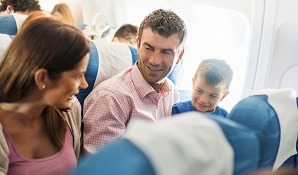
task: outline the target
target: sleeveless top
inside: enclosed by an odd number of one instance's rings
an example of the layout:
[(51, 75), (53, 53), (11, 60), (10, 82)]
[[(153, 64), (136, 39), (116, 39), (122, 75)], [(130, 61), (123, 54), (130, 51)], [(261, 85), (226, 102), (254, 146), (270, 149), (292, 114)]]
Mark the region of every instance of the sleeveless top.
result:
[(67, 127), (65, 139), (64, 143), (64, 147), (57, 153), (51, 156), (45, 158), (35, 159), (31, 159), (25, 158), (20, 155), (15, 148), (14, 144), (11, 137), (5, 129), (3, 129), (4, 134), (9, 150), (9, 154), (8, 156), (9, 160), (9, 164), (8, 175), (15, 175), (19, 174), (26, 175), (32, 175), (36, 174), (41, 175), (65, 175), (75, 168), (77, 164), (77, 160), (74, 152), (73, 143), (73, 137), (69, 128)]

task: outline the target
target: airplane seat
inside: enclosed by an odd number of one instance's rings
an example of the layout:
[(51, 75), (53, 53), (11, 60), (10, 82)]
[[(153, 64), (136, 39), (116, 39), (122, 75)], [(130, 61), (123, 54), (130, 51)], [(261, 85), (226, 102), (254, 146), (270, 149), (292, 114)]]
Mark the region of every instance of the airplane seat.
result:
[(130, 52), (131, 50), (132, 58), (132, 65), (133, 65), (137, 62), (138, 58), (138, 54), (137, 49), (130, 46), (129, 45)]
[(85, 78), (88, 84), (88, 87), (85, 89), (81, 89), (77, 95), (76, 95), (83, 109), (83, 104), (84, 100), (89, 94), (92, 90), (94, 86), (98, 71), (100, 68), (100, 62), (97, 49), (94, 43), (90, 41), (90, 47), (89, 60), (86, 72), (85, 73)]
[(0, 33), (5, 34), (12, 35), (16, 35), (18, 30), (22, 27), (21, 26), (27, 17), (27, 15), (20, 14), (14, 13), (11, 14), (0, 16)]
[(228, 175), (232, 174), (239, 175), (254, 171), (257, 166), (257, 160), (259, 159), (258, 142), (256, 135), (245, 127), (232, 121), (219, 119), (216, 117), (206, 117), (205, 115), (195, 112), (179, 114), (176, 117), (168, 118), (155, 123), (149, 123), (142, 121), (133, 121), (128, 127), (123, 137), (119, 140), (106, 145), (93, 155), (89, 155), (80, 161), (76, 170), (74, 170), (73, 175), (78, 174), (103, 174), (124, 174), (129, 175), (148, 174), (153, 175), (157, 174), (161, 175), (202, 174), (217, 174)]
[(157, 175), (152, 165), (149, 160), (143, 152), (134, 144), (130, 141), (126, 139), (121, 139), (121, 140), (109, 144), (102, 148), (99, 152), (94, 155), (89, 155), (84, 157), (83, 159), (79, 160), (78, 167), (75, 171), (69, 174), (75, 175), (79, 175), (83, 174), (88, 175), (93, 175), (97, 174), (104, 175), (120, 174), (131, 175)]
[(253, 95), (246, 98), (237, 103), (228, 116), (229, 119), (246, 126), (252, 130), (258, 137), (260, 144), (260, 159), (258, 163), (258, 168), (269, 168), (275, 171), (281, 167), (297, 167), (297, 148), (298, 120), (298, 112), (296, 100), (296, 92), (292, 89), (266, 89), (255, 93)]
[(103, 81), (132, 66), (132, 60), (136, 58), (135, 53), (137, 53), (135, 48), (131, 48), (127, 45), (123, 43), (112, 42), (108, 42), (103, 40), (94, 40), (90, 41), (91, 51), (89, 57), (89, 61), (85, 75), (86, 79), (88, 83), (88, 88), (80, 90), (80, 92), (76, 95), (82, 107), (84, 100), (89, 94), (92, 90), (96, 86)]
[(219, 125), (222, 130), (228, 141), (231, 145), (234, 151), (234, 175), (242, 175), (251, 173), (257, 170), (259, 157), (259, 142), (257, 137), (253, 131), (243, 125), (237, 123), (233, 121), (213, 115), (209, 115), (209, 117), (213, 120)]

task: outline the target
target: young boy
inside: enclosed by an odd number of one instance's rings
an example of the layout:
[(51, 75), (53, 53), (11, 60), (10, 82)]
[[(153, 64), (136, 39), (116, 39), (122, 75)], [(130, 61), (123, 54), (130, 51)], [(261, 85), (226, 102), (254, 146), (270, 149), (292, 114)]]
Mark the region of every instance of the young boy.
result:
[(209, 113), (222, 116), (222, 117), (226, 117), (229, 113), (224, 109), (217, 106), (219, 102), (223, 100), (229, 93), (229, 87), (233, 76), (233, 72), (231, 68), (224, 60), (216, 59), (207, 59), (202, 61), (199, 66), (192, 80), (193, 85), (192, 100), (177, 103), (173, 105), (172, 110), (172, 115), (190, 111), (199, 111), (205, 113)]

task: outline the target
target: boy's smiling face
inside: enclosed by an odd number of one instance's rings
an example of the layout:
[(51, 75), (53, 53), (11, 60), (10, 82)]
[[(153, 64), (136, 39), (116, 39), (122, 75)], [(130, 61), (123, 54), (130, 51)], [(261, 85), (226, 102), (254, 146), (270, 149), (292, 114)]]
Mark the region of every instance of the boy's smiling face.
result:
[(216, 85), (211, 85), (206, 82), (205, 78), (201, 78), (200, 76), (196, 76), (198, 77), (192, 79), (193, 84), (192, 101), (193, 106), (199, 111), (202, 112), (213, 112), (214, 110), (217, 106), (220, 101), (222, 101), (229, 92), (225, 88), (225, 84), (220, 83)]

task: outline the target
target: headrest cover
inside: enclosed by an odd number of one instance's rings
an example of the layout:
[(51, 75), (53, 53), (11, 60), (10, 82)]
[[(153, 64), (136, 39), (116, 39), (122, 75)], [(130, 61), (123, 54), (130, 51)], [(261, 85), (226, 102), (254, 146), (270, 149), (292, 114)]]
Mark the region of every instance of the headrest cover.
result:
[[(258, 138), (254, 132), (248, 128), (231, 120), (226, 119), (215, 115), (210, 115), (209, 118), (217, 122), (221, 128), (227, 139), (231, 145), (234, 151), (234, 173), (235, 175), (242, 174), (248, 174), (255, 171), (258, 167), (258, 162), (260, 158), (260, 151)], [(221, 156), (220, 154), (217, 156)]]
[(194, 112), (180, 114), (172, 118), (168, 118), (155, 123), (149, 123), (142, 121), (133, 121), (128, 127), (124, 135), (124, 137), (139, 147), (149, 159), (157, 174), (162, 175), (201, 174), (216, 174), (229, 175), (233, 173), (233, 168), (234, 154), (231, 146), (217, 123), (202, 114)]
[(121, 139), (121, 140), (113, 142), (101, 148), (98, 152), (93, 155), (86, 156), (85, 158), (81, 159), (79, 163), (77, 168), (70, 174), (74, 175), (94, 175), (98, 174), (103, 175), (154, 175), (156, 174), (151, 164), (147, 158), (142, 151), (137, 148), (134, 144), (129, 141), (125, 139)]
[(93, 42), (97, 48), (100, 61), (100, 68), (98, 72), (94, 87), (98, 84), (107, 79), (132, 66), (132, 55), (128, 45), (124, 44), (125, 43), (108, 42), (101, 40), (95, 40)]
[(12, 39), (11, 39), (9, 35), (5, 34), (0, 34), (0, 60), (1, 62), (2, 55), (8, 46), (11, 42)]
[(272, 107), (267, 103), (268, 97), (265, 95), (260, 95), (256, 96), (251, 96), (244, 99), (238, 102), (231, 111), (228, 117), (231, 120), (246, 126), (257, 135), (258, 139), (260, 143), (260, 158), (258, 162), (258, 168), (262, 168), (273, 167), (276, 157), (278, 150), (280, 138), (280, 129), (278, 119), (276, 113)]
[(7, 48), (9, 44), (10, 44), (12, 40), (10, 36), (6, 34), (0, 34), (0, 46), (4, 48)]
[(253, 93), (253, 95), (259, 95), (264, 94), (268, 96), (268, 102), (274, 109), (277, 114), (280, 126), (280, 142), (278, 151), (276, 159), (273, 168), (274, 171), (281, 166), (290, 156), (297, 154), (296, 148), (296, 144), (298, 132), (298, 111), (296, 101), (296, 93), (294, 89), (266, 89)]
[(17, 27), (17, 31), (19, 31), (22, 25), (28, 16), (29, 15), (20, 14), (16, 13), (12, 13), (12, 14), (15, 19)]

